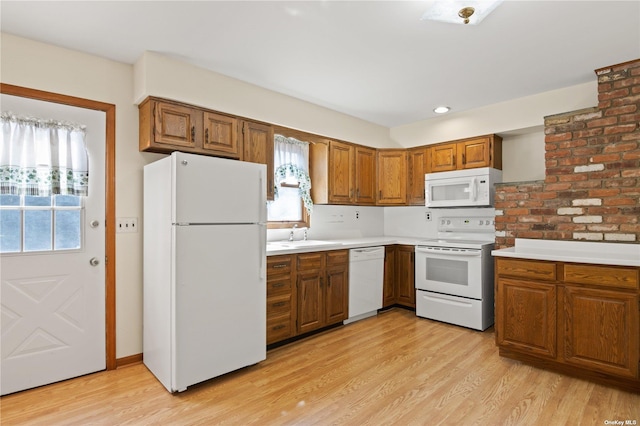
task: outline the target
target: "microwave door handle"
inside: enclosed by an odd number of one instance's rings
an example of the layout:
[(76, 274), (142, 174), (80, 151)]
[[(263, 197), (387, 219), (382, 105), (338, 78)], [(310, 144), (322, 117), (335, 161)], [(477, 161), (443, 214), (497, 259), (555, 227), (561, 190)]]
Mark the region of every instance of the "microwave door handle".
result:
[(472, 201), (477, 201), (478, 193), (478, 181), (476, 177), (472, 177), (471, 183), (472, 191)]

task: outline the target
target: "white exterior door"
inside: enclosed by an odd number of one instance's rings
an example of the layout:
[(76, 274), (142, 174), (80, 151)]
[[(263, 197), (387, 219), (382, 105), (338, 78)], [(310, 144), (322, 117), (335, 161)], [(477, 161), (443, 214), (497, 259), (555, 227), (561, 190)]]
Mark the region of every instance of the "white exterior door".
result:
[(105, 113), (6, 95), (2, 95), (2, 109), (18, 114), (71, 121), (87, 125), (86, 141), (89, 154), (89, 195), (85, 197), (62, 196), (36, 197), (0, 195), (0, 220), (1, 338), (1, 372), (0, 393), (3, 395), (106, 369), (105, 325)]

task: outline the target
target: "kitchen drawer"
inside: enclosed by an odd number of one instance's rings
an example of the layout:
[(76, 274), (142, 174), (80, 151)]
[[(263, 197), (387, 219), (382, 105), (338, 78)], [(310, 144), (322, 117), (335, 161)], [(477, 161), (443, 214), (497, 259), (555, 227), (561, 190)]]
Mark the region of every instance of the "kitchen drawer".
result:
[(291, 311), (291, 294), (286, 294), (284, 295), (269, 297), (267, 300), (267, 319), (274, 317), (285, 315), (290, 315)]
[(280, 316), (276, 317), (267, 319), (267, 344), (269, 344), (282, 340), (286, 339), (293, 336), (293, 330), (290, 316)]
[(556, 280), (556, 264), (549, 262), (525, 260), (517, 260), (497, 258), (496, 273), (501, 276), (508, 276), (539, 280)]
[(291, 273), (293, 257), (289, 255), (285, 255), (283, 256), (272, 256), (267, 258), (267, 276), (275, 274)]
[(267, 280), (267, 297), (283, 294), (291, 294), (292, 287), (291, 286), (291, 275), (285, 275), (283, 276), (269, 277)]
[(323, 266), (323, 261), (324, 253), (322, 252), (320, 253), (305, 253), (297, 255), (297, 267), (299, 271), (305, 271), (317, 269), (321, 269)]
[(639, 289), (639, 284), (638, 269), (626, 268), (608, 266), (577, 264), (564, 264), (564, 281), (573, 283), (597, 285), (597, 286), (623, 288), (630, 289)]
[(338, 265), (347, 264), (349, 260), (349, 250), (339, 250), (337, 251), (333, 251), (327, 252), (327, 266), (331, 266)]

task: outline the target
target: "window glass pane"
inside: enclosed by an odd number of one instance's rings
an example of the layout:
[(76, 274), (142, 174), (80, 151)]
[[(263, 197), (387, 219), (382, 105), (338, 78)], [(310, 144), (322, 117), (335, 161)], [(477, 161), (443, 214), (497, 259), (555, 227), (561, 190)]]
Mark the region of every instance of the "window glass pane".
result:
[(56, 206), (80, 206), (81, 198), (80, 196), (66, 195), (55, 195), (54, 197), (54, 201)]
[(24, 212), (24, 233), (24, 251), (35, 251), (52, 250), (52, 229), (51, 210), (28, 210)]
[(24, 199), (24, 205), (27, 206), (51, 206), (51, 198), (53, 197), (30, 196), (25, 196)]
[(11, 252), (19, 252), (21, 249), (21, 211), (17, 210), (0, 210), (0, 252), (4, 253)]
[(10, 195), (2, 194), (4, 195), (0, 195), (0, 206), (19, 206), (20, 204), (20, 196), (18, 195)]
[(300, 221), (303, 219), (302, 212), (302, 202), (297, 188), (280, 187), (278, 190), (278, 196), (276, 200), (268, 204), (268, 221)]
[(79, 249), (81, 246), (80, 210), (63, 210), (59, 211), (55, 211), (55, 232), (54, 237), (55, 239), (54, 246), (56, 250)]

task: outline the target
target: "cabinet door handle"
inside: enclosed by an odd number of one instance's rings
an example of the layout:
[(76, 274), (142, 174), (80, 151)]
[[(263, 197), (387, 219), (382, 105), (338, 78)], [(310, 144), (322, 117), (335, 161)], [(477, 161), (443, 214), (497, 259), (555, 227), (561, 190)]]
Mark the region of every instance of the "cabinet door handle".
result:
[(286, 302), (282, 301), (281, 302), (277, 302), (272, 304), (272, 307), (280, 307), (285, 306)]
[(192, 126), (191, 129), (191, 141), (194, 142), (195, 140), (195, 126)]
[(281, 324), (273, 327), (272, 328), (273, 331), (282, 329), (286, 327), (286, 326)]
[(273, 267), (271, 268), (276, 269), (284, 268), (288, 265), (286, 264), (276, 264), (278, 265), (273, 265)]
[(452, 157), (452, 162), (454, 166), (456, 163), (456, 158), (455, 153)]
[(207, 127), (205, 130), (205, 143), (209, 144), (209, 130)]
[(379, 194), (379, 199), (382, 199), (382, 192), (380, 189)]
[(272, 285), (272, 288), (277, 288), (284, 287), (285, 283), (281, 282), (277, 283), (276, 283)]
[(466, 164), (466, 158), (464, 152), (462, 155), (462, 164)]

